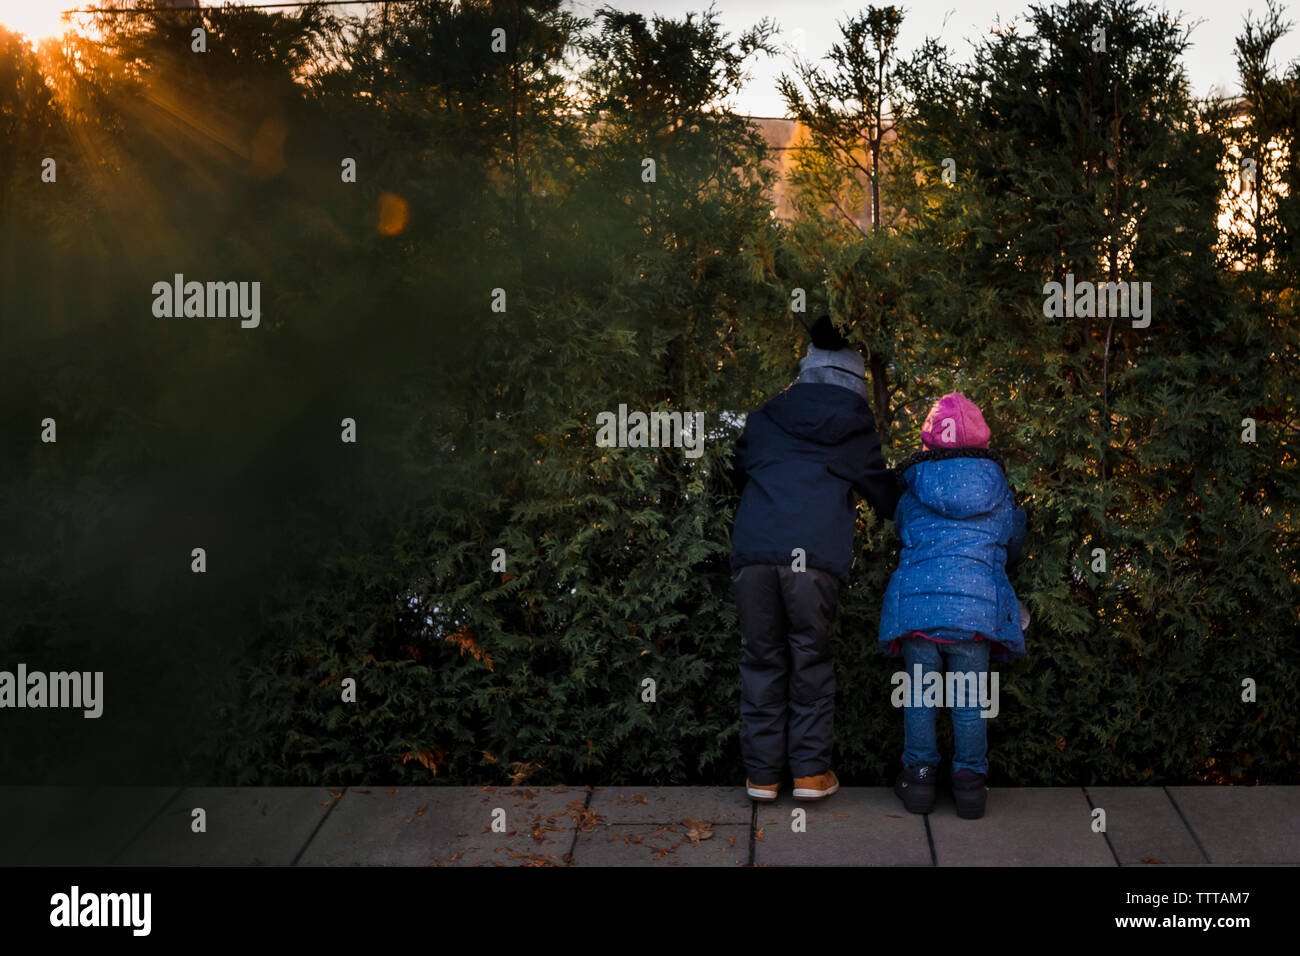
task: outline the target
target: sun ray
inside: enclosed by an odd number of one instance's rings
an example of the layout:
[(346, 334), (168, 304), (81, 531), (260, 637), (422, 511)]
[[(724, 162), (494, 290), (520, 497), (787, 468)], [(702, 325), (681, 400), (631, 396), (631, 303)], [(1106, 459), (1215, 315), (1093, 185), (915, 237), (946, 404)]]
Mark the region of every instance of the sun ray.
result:
[(75, 0), (0, 0), (0, 24), (25, 35), (34, 46), (39, 45), (42, 40), (62, 35), (65, 31), (76, 28), (75, 24), (62, 18), (64, 11), (78, 6)]

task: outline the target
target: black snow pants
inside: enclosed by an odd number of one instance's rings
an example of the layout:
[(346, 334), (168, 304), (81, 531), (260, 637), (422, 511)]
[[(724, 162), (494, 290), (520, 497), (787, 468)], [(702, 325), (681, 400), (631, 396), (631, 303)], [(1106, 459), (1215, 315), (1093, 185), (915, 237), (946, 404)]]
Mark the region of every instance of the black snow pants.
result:
[(741, 677), (741, 751), (751, 783), (765, 785), (781, 782), (787, 763), (793, 777), (815, 776), (830, 770), (836, 684), (827, 631), (838, 601), (840, 583), (834, 575), (817, 569), (794, 571), (790, 566), (757, 564), (734, 569), (731, 579), (742, 634)]

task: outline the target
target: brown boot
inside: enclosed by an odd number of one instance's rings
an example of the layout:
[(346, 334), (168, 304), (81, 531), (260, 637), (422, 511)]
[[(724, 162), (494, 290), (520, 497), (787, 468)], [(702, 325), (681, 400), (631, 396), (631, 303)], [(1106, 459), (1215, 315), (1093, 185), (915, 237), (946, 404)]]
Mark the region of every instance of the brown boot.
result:
[(777, 799), (779, 788), (779, 783), (768, 785), (754, 785), (747, 777), (746, 786), (748, 796), (752, 799), (760, 801), (769, 802)]
[(836, 792), (840, 788), (835, 773), (829, 769), (821, 775), (795, 778), (793, 795), (796, 799), (807, 800), (815, 800), (824, 798)]

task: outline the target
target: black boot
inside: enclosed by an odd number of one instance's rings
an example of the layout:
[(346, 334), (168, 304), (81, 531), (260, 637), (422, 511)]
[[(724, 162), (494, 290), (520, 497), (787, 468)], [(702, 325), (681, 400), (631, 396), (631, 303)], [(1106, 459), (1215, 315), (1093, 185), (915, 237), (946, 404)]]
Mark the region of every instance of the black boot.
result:
[(908, 812), (924, 814), (932, 811), (935, 799), (935, 783), (937, 776), (937, 768), (929, 765), (905, 766), (896, 779), (894, 787), (896, 795), (901, 799)]
[(953, 777), (953, 793), (959, 817), (966, 819), (978, 819), (984, 815), (987, 795), (986, 774), (978, 774), (968, 770), (961, 770)]

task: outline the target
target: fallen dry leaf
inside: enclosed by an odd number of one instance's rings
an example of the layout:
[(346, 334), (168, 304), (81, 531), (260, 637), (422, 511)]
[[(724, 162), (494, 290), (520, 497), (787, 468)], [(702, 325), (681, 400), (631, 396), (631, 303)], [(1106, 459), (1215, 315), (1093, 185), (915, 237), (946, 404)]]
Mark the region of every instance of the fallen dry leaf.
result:
[(1146, 857), (1141, 859), (1141, 863), (1154, 864), (1163, 864), (1163, 861), (1155, 858), (1150, 857)]
[(422, 816), (426, 812), (428, 805), (427, 801), (418, 808), (416, 812), (416, 816)]
[(697, 845), (703, 840), (712, 838), (714, 835), (711, 822), (698, 819), (689, 819), (683, 822), (686, 829), (686, 837), (691, 840)]
[(593, 832), (599, 824), (604, 822), (604, 817), (587, 808), (579, 807), (574, 807), (569, 810), (569, 815), (574, 821), (580, 832)]
[(759, 828), (755, 833), (755, 840), (760, 842), (763, 840), (764, 830), (763, 828)]

